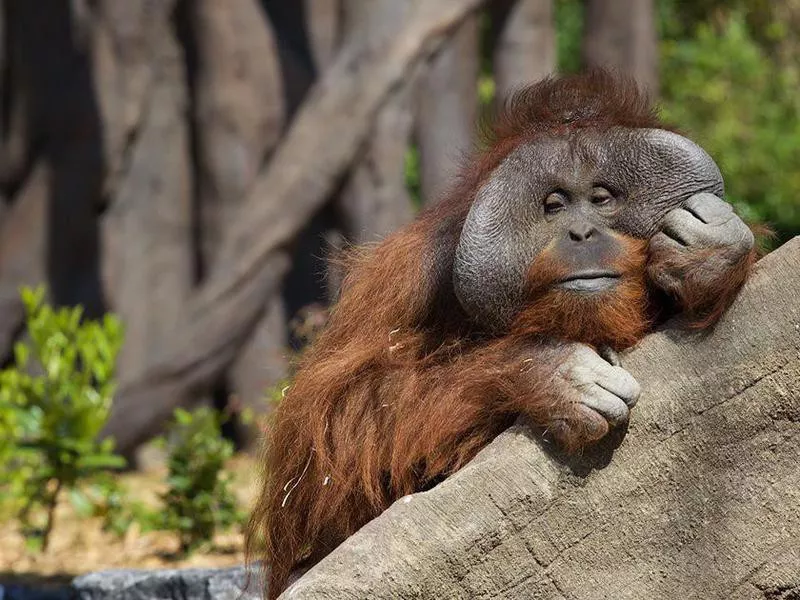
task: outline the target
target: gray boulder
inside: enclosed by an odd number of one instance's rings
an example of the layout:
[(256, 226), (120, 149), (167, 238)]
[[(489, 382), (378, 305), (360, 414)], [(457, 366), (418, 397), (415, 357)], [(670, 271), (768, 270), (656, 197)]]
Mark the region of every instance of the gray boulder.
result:
[(77, 600), (255, 600), (260, 598), (259, 574), (257, 569), (248, 570), (242, 566), (224, 569), (202, 569), (138, 570), (112, 570), (93, 573), (78, 577), (72, 583), (73, 597)]

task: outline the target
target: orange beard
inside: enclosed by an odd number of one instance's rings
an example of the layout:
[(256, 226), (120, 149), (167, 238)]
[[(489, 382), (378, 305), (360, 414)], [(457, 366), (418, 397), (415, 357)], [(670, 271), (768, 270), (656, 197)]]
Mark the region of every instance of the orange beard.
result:
[(618, 258), (609, 267), (622, 274), (616, 286), (608, 290), (594, 293), (584, 293), (552, 287), (554, 283), (568, 275), (550, 248), (546, 249), (538, 256), (529, 269), (526, 293), (528, 301), (512, 325), (512, 333), (524, 335), (543, 335), (598, 346), (606, 345), (618, 350), (632, 346), (643, 337), (649, 325), (647, 310), (647, 290), (645, 270), (647, 244), (642, 240), (615, 234), (623, 249)]

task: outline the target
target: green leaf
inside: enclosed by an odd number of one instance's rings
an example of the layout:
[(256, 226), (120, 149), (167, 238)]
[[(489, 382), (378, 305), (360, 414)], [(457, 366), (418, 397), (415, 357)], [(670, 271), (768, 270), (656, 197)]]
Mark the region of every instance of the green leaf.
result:
[[(97, 441), (98, 434), (107, 420), (111, 396), (115, 387), (112, 368), (123, 337), (117, 319), (107, 315), (101, 323), (85, 319), (81, 306), (53, 309), (44, 302), (47, 295), (44, 285), (34, 289), (22, 288), (20, 293), (26, 312), (26, 325), (30, 342), (14, 346), (15, 365), (0, 372), (0, 487), (5, 495), (9, 485), (19, 498), (15, 502), (18, 507), (44, 508), (51, 502), (52, 480), (57, 480), (59, 488), (66, 491), (79, 514), (87, 515), (94, 504), (84, 485), (102, 471), (124, 467), (127, 461), (113, 453), (113, 440)], [(89, 488), (104, 498), (110, 519), (123, 519), (124, 512), (120, 504), (120, 494), (112, 484)], [(40, 545), (41, 532), (26, 526), (34, 546)], [(28, 372), (26, 368), (34, 360), (41, 366)]]
[(26, 343), (21, 342), (17, 342), (14, 346), (14, 356), (15, 360), (16, 368), (20, 369), (24, 369), (27, 365), (30, 354), (30, 351)]
[(85, 493), (78, 489), (71, 489), (68, 496), (72, 505), (80, 516), (87, 517), (91, 516), (95, 511), (95, 506), (87, 496)]

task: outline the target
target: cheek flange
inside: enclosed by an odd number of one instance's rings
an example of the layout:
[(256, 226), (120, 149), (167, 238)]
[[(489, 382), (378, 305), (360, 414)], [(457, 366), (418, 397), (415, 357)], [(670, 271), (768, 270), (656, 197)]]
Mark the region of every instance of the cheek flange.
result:
[(637, 238), (648, 239), (658, 231), (661, 219), (671, 210), (683, 205), (691, 196), (703, 192), (709, 192), (720, 197), (724, 195), (724, 182), (718, 166), (707, 152), (696, 143), (674, 132), (658, 129), (631, 129), (619, 128), (609, 136), (608, 148), (604, 152), (616, 179), (627, 190), (628, 202), (615, 220), (614, 229)]
[(474, 321), (492, 332), (501, 332), (507, 329), (519, 309), (522, 299), (526, 266), (532, 259), (523, 239), (502, 227), (502, 216), (488, 206), (475, 203), (472, 208), (462, 231), (456, 251), (453, 272), (454, 291), (461, 305)]

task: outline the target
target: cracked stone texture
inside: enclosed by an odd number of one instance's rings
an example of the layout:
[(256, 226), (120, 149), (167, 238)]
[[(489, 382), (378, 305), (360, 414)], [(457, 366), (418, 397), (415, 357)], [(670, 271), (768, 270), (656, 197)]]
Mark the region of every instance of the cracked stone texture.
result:
[(432, 490), (400, 499), (297, 581), (280, 598), (324, 599), (499, 598), (562, 599), (800, 599), (800, 238), (796, 238), (764, 259), (730, 311), (711, 335), (686, 333), (675, 322), (649, 337), (623, 358), (623, 364), (643, 384), (643, 395), (632, 415), (628, 434), (616, 449), (610, 446), (569, 465), (554, 459), (523, 425), (513, 427), (480, 453), (472, 463)]

